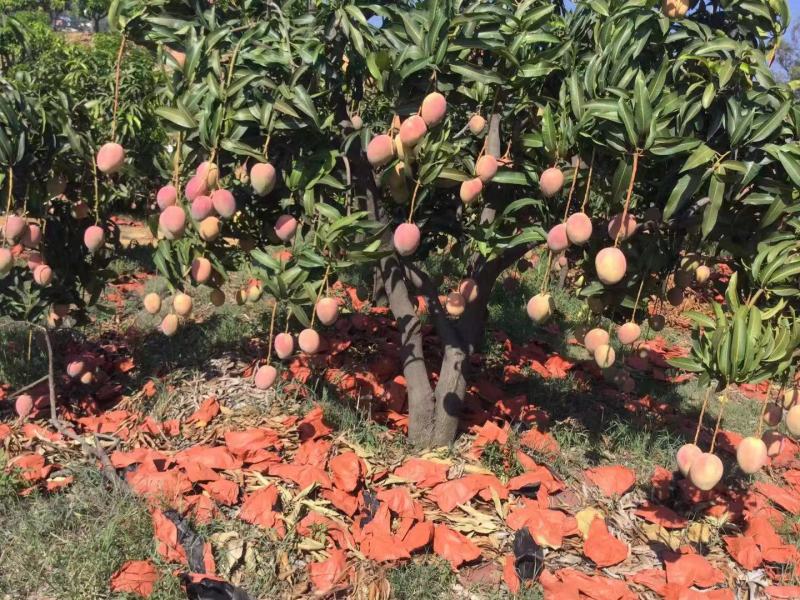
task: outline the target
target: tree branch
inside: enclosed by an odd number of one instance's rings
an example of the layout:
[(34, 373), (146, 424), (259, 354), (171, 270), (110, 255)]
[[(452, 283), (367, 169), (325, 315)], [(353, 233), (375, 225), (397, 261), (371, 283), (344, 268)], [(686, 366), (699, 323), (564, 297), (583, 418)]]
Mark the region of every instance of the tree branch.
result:
[(417, 265), (410, 262), (403, 262), (405, 276), (414, 288), (424, 296), (428, 305), (428, 311), (434, 318), (436, 322), (436, 328), (443, 345), (464, 346), (460, 338), (453, 322), (449, 319), (446, 311), (439, 299), (438, 290), (428, 275)]
[(35, 381), (26, 385), (19, 389), (9, 395), (9, 399), (12, 399), (18, 396), (48, 380), (49, 376), (46, 374)]

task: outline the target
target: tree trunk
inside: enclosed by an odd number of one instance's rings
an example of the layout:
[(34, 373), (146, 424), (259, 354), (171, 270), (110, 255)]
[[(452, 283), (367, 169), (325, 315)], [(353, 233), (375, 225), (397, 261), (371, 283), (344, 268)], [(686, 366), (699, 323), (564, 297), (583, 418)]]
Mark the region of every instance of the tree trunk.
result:
[[(478, 297), (468, 305), (464, 314), (456, 322), (450, 319), (440, 301), (437, 287), (420, 267), (393, 254), (382, 259), (375, 272), (373, 300), (386, 299), (395, 318), (401, 341), (400, 357), (407, 388), (409, 411), (409, 440), (419, 448), (451, 445), (456, 438), (465, 398), (470, 355), (477, 351), (482, 342), (486, 324), (488, 304), (492, 289), (501, 272), (526, 252), (527, 248), (519, 246), (508, 251), (502, 256), (488, 261), (478, 254), (470, 262), (470, 275), (478, 282)], [(353, 170), (354, 189), (363, 190), (361, 207), (377, 221), (388, 224), (389, 218), (379, 203), (380, 193), (374, 175), (361, 150), (352, 147), (348, 154)], [(443, 357), (435, 390), (432, 386), (425, 362), (421, 324), (412, 300), (412, 291), (424, 295), (443, 348)], [(491, 114), (488, 153), (500, 157), (500, 114)], [(489, 193), (481, 218), (482, 222), (488, 224), (494, 221), (498, 190), (493, 186)], [(383, 241), (383, 247), (391, 248), (391, 231), (387, 228)], [(344, 111), (345, 103), (339, 102), (340, 110)]]
[(406, 380), (409, 409), (409, 440), (418, 447), (429, 447), (433, 440), (435, 413), (435, 398), (425, 363), (422, 339), (421, 323), (411, 302), (409, 292), (403, 275), (401, 266), (396, 256), (392, 255), (381, 260), (382, 279), (385, 283), (385, 290), (401, 337), (401, 348), (400, 353), (404, 376)]
[(436, 404), (433, 446), (442, 446), (452, 444), (456, 437), (463, 406), (466, 390), (466, 378), (465, 369), (467, 365), (468, 354), (461, 348), (454, 346), (446, 346), (444, 355), (435, 392)]

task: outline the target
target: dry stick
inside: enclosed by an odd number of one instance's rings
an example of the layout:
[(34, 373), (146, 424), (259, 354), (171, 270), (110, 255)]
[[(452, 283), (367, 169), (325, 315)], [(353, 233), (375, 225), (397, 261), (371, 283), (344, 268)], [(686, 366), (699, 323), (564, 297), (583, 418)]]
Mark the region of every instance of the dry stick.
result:
[(180, 195), (179, 191), (180, 185), (180, 171), (181, 163), (182, 141), (182, 132), (177, 135), (176, 148), (173, 163), (173, 187), (175, 187), (178, 197), (178, 202), (180, 205)]
[(635, 317), (641, 296), (645, 279), (643, 275), (634, 305), (631, 317), (631, 322), (635, 322)]
[(569, 194), (564, 216), (564, 222), (569, 215), (569, 211), (574, 192), (576, 188), (577, 180), (580, 164), (580, 157), (577, 162), (573, 171), (573, 179)]
[(632, 173), (628, 189), (620, 226), (614, 242), (614, 248), (618, 247), (623, 231), (626, 230), (627, 226), (626, 222), (628, 213), (629, 205), (632, 195), (638, 168), (639, 154), (639, 149), (637, 148), (633, 156), (633, 162)]
[(123, 32), (121, 39), (115, 66), (115, 83), (114, 98), (112, 118), (112, 141), (117, 142), (117, 137), (116, 133), (117, 129), (117, 118), (119, 102), (121, 71), (121, 67), (122, 59), (126, 43), (126, 34)]
[(719, 414), (718, 415), (712, 440), (710, 448), (709, 453), (713, 453), (721, 421), (727, 401), (727, 399), (724, 394), (723, 395), (720, 401), (721, 405)]
[(748, 299), (747, 305), (750, 307), (754, 306), (757, 300), (763, 295), (765, 291), (764, 288), (760, 288), (752, 297)]
[(47, 378), (48, 382), (51, 423), (56, 430), (64, 436), (80, 443), (83, 451), (87, 454), (93, 454), (101, 462), (103, 475), (112, 483), (125, 485), (117, 473), (105, 452), (99, 444), (91, 445), (82, 437), (67, 429), (58, 417), (56, 401), (53, 349), (49, 331), (45, 327), (33, 324), (28, 325), (38, 328), (44, 334), (48, 356), (48, 373)]
[(26, 385), (12, 393), (8, 396), (10, 399), (18, 396), (35, 387), (39, 385), (48, 379), (48, 375), (44, 375), (35, 381)]
[(27, 201), (30, 194), (30, 182), (26, 182), (26, 188), (24, 193), (23, 200), (22, 214), (27, 217)]
[(696, 446), (698, 442), (700, 433), (702, 426), (703, 418), (710, 398), (711, 392), (711, 388), (709, 387), (706, 392), (699, 417), (694, 438), (694, 445)]
[(284, 333), (288, 333), (289, 332), (291, 316), (292, 314), (290, 309), (288, 310), (287, 311), (287, 317), (286, 319)]
[(96, 226), (99, 222), (99, 182), (98, 178), (96, 161), (92, 160), (93, 177), (94, 195), (94, 202), (95, 222)]
[(585, 213), (586, 206), (588, 202), (591, 185), (592, 178), (593, 174), (593, 168), (595, 157), (595, 148), (593, 148), (589, 171), (584, 198), (581, 208), (581, 212)]
[(312, 308), (312, 317), (310, 326), (313, 330), (316, 316), (316, 307), (319, 303), (323, 292), (326, 288), (329, 275), (330, 271), (330, 264), (327, 264), (325, 274), (323, 278), (322, 283), (318, 292), (315, 304)]
[(277, 311), (279, 303), (276, 298), (275, 300), (271, 317), (270, 326), (268, 346), (267, 364), (271, 363), (270, 362), (273, 348), (273, 337)]
[(407, 223), (412, 223), (415, 209), (415, 204), (418, 193), (421, 186), (421, 181), (417, 179), (415, 189), (412, 196), (411, 203), (408, 220)]
[(501, 163), (505, 166), (507, 164), (511, 162), (510, 155), (512, 148), (513, 144), (513, 140), (509, 140), (505, 153), (504, 152), (503, 156), (496, 162)]
[(539, 294), (544, 294), (546, 291), (549, 284), (550, 273), (552, 264), (553, 253), (552, 250), (549, 250), (546, 268), (545, 276), (543, 280), (541, 289)]

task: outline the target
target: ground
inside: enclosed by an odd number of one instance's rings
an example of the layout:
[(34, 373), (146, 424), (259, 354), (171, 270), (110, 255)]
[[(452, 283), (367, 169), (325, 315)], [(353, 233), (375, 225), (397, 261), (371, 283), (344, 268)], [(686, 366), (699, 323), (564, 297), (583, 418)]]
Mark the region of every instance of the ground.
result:
[[(265, 393), (254, 389), (250, 379), (257, 360), (264, 356), (268, 301), (213, 310), (198, 290), (194, 318), (171, 340), (153, 330), (159, 319), (140, 311), (141, 294), (166, 288), (134, 246), (112, 265), (119, 275), (87, 325), (59, 331), (55, 337), (61, 416), (86, 443), (103, 446), (117, 474), (104, 477), (92, 448), (56, 433), (43, 418), (17, 420), (9, 395), (47, 372), (42, 342), (22, 327), (0, 326), (0, 544), (0, 598), (133, 598), (132, 589), (160, 600), (187, 597), (179, 576), (191, 572), (222, 578), (256, 598), (330, 597), (443, 599), (450, 598), (733, 598), (751, 585), (774, 598), (797, 597), (800, 581), (800, 475), (796, 444), (788, 440), (769, 468), (751, 478), (737, 472), (733, 451), (740, 437), (754, 433), (764, 398), (778, 390), (767, 385), (731, 393), (716, 444), (726, 464), (725, 483), (712, 493), (700, 493), (674, 472), (676, 449), (692, 439), (705, 390), (666, 367), (665, 359), (686, 352), (687, 330), (672, 326), (659, 333), (645, 330), (646, 342), (636, 350), (617, 348), (635, 387), (621, 392), (620, 379), (599, 372), (575, 337), (583, 319), (582, 302), (556, 288), (557, 319), (540, 329), (524, 316), (524, 300), (540, 286), (542, 263), (501, 283), (490, 306), (490, 326), (482, 353), (475, 358), (462, 434), (454, 446), (419, 454), (405, 442), (405, 394), (398, 362), (396, 333), (387, 310), (360, 301), (358, 276), (337, 287), (348, 313), (325, 333), (329, 348), (319, 357), (286, 360), (278, 387)], [(513, 543), (528, 531), (544, 557), (544, 570), (534, 583), (519, 580), (525, 565)], [(66, 357), (89, 356), (96, 367), (96, 380), (89, 386), (69, 381), (63, 374)], [(705, 417), (700, 443), (707, 448), (721, 404), (713, 397)], [(186, 525), (199, 537), (198, 556), (187, 550)], [(246, 280), (246, 274), (234, 274), (228, 292)], [(440, 273), (452, 272), (446, 261), (430, 265)], [(431, 372), (437, 345), (430, 330)]]

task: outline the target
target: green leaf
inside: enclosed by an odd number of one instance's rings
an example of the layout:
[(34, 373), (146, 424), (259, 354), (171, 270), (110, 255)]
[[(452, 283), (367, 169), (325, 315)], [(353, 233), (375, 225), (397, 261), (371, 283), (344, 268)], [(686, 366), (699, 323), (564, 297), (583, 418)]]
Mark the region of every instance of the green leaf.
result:
[(694, 359), (687, 357), (679, 357), (667, 359), (667, 363), (674, 368), (693, 373), (698, 373), (705, 370), (703, 366)]
[(754, 135), (750, 138), (749, 143), (753, 144), (761, 142), (770, 137), (780, 126), (788, 114), (792, 106), (792, 102), (786, 101), (781, 106), (775, 113), (765, 119), (763, 123), (755, 127)]
[(778, 159), (795, 185), (800, 187), (800, 162), (788, 153), (778, 149), (777, 154)]
[(738, 310), (740, 303), (738, 296), (738, 280), (739, 272), (734, 272), (729, 281), (725, 294), (726, 301), (730, 310), (733, 311)]
[(641, 71), (637, 74), (634, 86), (634, 94), (633, 98), (634, 106), (634, 116), (636, 129), (640, 138), (646, 138), (651, 130), (652, 108), (649, 94)]
[(499, 85), (504, 83), (504, 79), (494, 71), (486, 69), (467, 63), (454, 63), (449, 64), (451, 71), (460, 75), (466, 79), (472, 81)]
[(266, 158), (260, 150), (251, 147), (243, 143), (229, 139), (223, 139), (220, 144), (223, 149), (234, 154), (245, 156), (249, 156), (261, 162), (266, 162)]
[(724, 174), (724, 169), (719, 169), (711, 177), (709, 188), (709, 198), (710, 202), (706, 205), (703, 216), (702, 225), (702, 230), (703, 238), (707, 237), (714, 228), (716, 224), (720, 208), (721, 208), (725, 191), (725, 182), (722, 178)]
[(544, 230), (539, 227), (527, 227), (509, 243), (508, 248), (512, 248), (520, 245), (537, 244), (542, 242), (547, 238)]
[(294, 95), (294, 104), (303, 112), (312, 119), (313, 122), (319, 127), (320, 123), (319, 116), (311, 98), (304, 86), (300, 85), (296, 85), (293, 89)]
[(633, 114), (626, 100), (620, 99), (617, 105), (617, 111), (621, 121), (625, 128), (631, 149), (635, 148), (638, 143), (638, 137)]
[(682, 167), (680, 172), (685, 172), (706, 164), (712, 160), (716, 156), (716, 152), (705, 144), (701, 144), (689, 157)]
[(196, 129), (198, 125), (196, 120), (186, 111), (175, 108), (161, 106), (155, 109), (155, 113), (162, 118), (184, 129)]
[(554, 121), (550, 105), (548, 104), (543, 111), (542, 120), (542, 137), (545, 151), (552, 157), (556, 156), (557, 148), (557, 141)]
[(533, 183), (531, 178), (524, 172), (508, 170), (503, 170), (498, 172), (492, 180), (492, 183), (522, 186), (529, 186)]
[(584, 113), (583, 100), (583, 94), (580, 85), (577, 72), (573, 70), (573, 72), (568, 80), (569, 84), (570, 98), (571, 108), (575, 118), (580, 120)]
[(708, 329), (712, 330), (716, 328), (716, 321), (708, 315), (694, 311), (685, 311), (683, 314), (684, 317), (688, 318), (697, 324)]
[(702, 108), (707, 110), (710, 106), (714, 99), (716, 95), (716, 89), (713, 83), (711, 82), (707, 84), (707, 85), (702, 96), (701, 103)]

